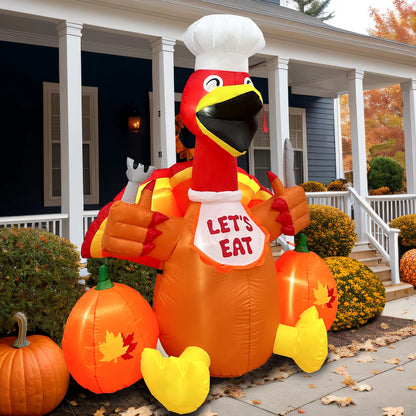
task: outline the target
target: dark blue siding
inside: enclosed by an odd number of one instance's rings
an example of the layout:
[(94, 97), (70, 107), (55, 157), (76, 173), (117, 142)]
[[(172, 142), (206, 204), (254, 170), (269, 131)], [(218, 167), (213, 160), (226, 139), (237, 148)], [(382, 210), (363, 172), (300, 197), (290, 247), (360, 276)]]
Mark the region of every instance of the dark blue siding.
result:
[(327, 184), (336, 178), (335, 138), (334, 121), (333, 100), (329, 98), (298, 95), (289, 95), (289, 106), (295, 107), (306, 108), (307, 147), (308, 155), (308, 180), (312, 181), (316, 181)]
[[(43, 82), (59, 82), (58, 49), (0, 41), (0, 56), (6, 57), (0, 66), (0, 105), (1, 131), (0, 152), (2, 159), (0, 166), (0, 216), (47, 213), (59, 211), (59, 207), (43, 207)], [(99, 151), (100, 204), (96, 205), (86, 205), (86, 209), (96, 209), (110, 201), (126, 184), (125, 169), (125, 160), (128, 148), (129, 134), (127, 130), (127, 116), (132, 105), (147, 117), (147, 127), (138, 147), (141, 162), (150, 163), (149, 100), (148, 95), (152, 88), (152, 62), (148, 60), (85, 52), (82, 52), (82, 85), (98, 87)], [(181, 92), (186, 81), (192, 70), (175, 67), (175, 83), (177, 92)]]

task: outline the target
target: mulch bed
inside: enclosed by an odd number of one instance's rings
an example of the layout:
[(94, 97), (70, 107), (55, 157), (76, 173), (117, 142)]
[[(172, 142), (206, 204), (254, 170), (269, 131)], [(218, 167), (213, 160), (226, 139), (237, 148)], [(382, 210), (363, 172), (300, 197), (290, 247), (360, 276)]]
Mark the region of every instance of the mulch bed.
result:
[(330, 331), (328, 334), (328, 343), (333, 345), (336, 347), (351, 345), (354, 341), (359, 343), (364, 342), (369, 339), (374, 340), (379, 337), (385, 336), (391, 333), (407, 327), (411, 327), (416, 324), (416, 321), (412, 320), (385, 316), (381, 316), (373, 321), (358, 329), (346, 330), (335, 332)]
[[(84, 389), (71, 379), (69, 390), (63, 401), (49, 416), (114, 416), (122, 414), (130, 408), (144, 408), (142, 413), (130, 413), (136, 415), (168, 415), (169, 413), (159, 405), (149, 392), (143, 380), (136, 383), (132, 386), (116, 393), (97, 395)], [(361, 344), (367, 340), (386, 339), (391, 338), (391, 342), (416, 334), (416, 321), (392, 317), (380, 316), (373, 321), (358, 329), (327, 333), (331, 351), (337, 353), (338, 349), (349, 346)], [(244, 376), (234, 379), (223, 379), (211, 378), (211, 384), (224, 394), (219, 396), (211, 394), (211, 400), (228, 394), (226, 389), (217, 388), (228, 382), (237, 393), (247, 386), (247, 378), (256, 379), (255, 384), (263, 384), (272, 380), (266, 376), (271, 372), (293, 366), (290, 359), (278, 356), (272, 356), (264, 366)], [(352, 348), (353, 354), (357, 352), (357, 348)], [(411, 330), (404, 330), (404, 328), (414, 328)], [(263, 376), (265, 380), (259, 382)]]

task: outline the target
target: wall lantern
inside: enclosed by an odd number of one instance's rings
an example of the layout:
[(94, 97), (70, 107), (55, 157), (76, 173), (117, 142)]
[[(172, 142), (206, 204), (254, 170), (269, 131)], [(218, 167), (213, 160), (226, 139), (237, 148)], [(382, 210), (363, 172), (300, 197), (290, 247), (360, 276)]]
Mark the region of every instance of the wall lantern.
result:
[(138, 114), (136, 110), (135, 110), (129, 115), (128, 120), (128, 127), (130, 132), (134, 133), (138, 133), (140, 129), (140, 127), (142, 123), (142, 117)]

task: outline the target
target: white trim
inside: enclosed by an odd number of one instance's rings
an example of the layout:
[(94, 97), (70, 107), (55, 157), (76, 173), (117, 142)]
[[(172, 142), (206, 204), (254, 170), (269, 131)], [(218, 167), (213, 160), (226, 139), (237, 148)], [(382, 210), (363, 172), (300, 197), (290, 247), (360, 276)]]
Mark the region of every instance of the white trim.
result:
[(403, 118), (405, 142), (405, 156), (406, 168), (407, 192), (412, 194), (416, 193), (416, 170), (415, 166), (416, 160), (416, 145), (415, 141), (416, 133), (416, 80), (412, 79), (413, 80), (401, 84), (401, 88), (403, 101)]
[(345, 178), (343, 163), (342, 144), (341, 121), (340, 94), (333, 100), (334, 114), (334, 122), (335, 144), (335, 149), (336, 171), (336, 178)]
[[(293, 107), (289, 107), (289, 115), (302, 115), (302, 149), (297, 148), (292, 145), (294, 151), (302, 151), (303, 167), (303, 182), (308, 181), (308, 155), (307, 142), (306, 119), (306, 109), (304, 108)], [(289, 125), (289, 139), (290, 137), (290, 123)]]
[(235, 191), (223, 191), (219, 192), (205, 191), (196, 191), (191, 188), (188, 191), (188, 196), (191, 201), (196, 202), (232, 202), (241, 201), (242, 195), (242, 191), (239, 190)]
[[(51, 93), (59, 94), (59, 83), (43, 82), (43, 148), (44, 162), (43, 166), (44, 178), (44, 206), (61, 206), (61, 197), (52, 196), (52, 153), (51, 146), (52, 142), (50, 117), (51, 113)], [(90, 144), (90, 194), (84, 194), (84, 204), (99, 204), (99, 166), (98, 143), (99, 139), (98, 128), (98, 87), (90, 87), (82, 86), (82, 95), (90, 97), (91, 140), (87, 142), (83, 141), (83, 144)]]

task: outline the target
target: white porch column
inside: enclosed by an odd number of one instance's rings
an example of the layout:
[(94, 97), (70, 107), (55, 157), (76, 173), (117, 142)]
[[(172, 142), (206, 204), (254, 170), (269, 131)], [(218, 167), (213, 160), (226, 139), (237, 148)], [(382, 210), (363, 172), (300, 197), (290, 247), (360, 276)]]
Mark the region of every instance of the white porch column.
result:
[(269, 105), (269, 118), (270, 140), (271, 170), (283, 181), (284, 177), (283, 162), (283, 151), (285, 138), (289, 138), (289, 103), (288, 99), (289, 95), (288, 84), (288, 67), (289, 59), (280, 57), (276, 57), (267, 61), (268, 79)]
[[(363, 85), (364, 71), (356, 69), (348, 73), (348, 82), (349, 102), (351, 126), (351, 139), (352, 151), (353, 173), (353, 185), (359, 195), (364, 198), (368, 195), (367, 174), (366, 148), (365, 131), (364, 105), (363, 90)], [(356, 233), (358, 234), (358, 242), (362, 242), (366, 240), (365, 233), (365, 218), (364, 213), (356, 209), (355, 214)]]
[(60, 91), (60, 129), (61, 151), (61, 211), (70, 217), (63, 222), (63, 236), (68, 239), (80, 249), (83, 239), (83, 177), (82, 154), (82, 141), (81, 66), (81, 35), (82, 24), (64, 21), (57, 25), (59, 40), (59, 69)]
[(177, 162), (176, 161), (175, 122), (174, 81), (174, 50), (175, 40), (159, 38), (151, 42), (152, 52), (153, 101), (152, 130), (152, 164), (158, 168), (166, 168)]
[(340, 113), (341, 113), (340, 106), (340, 95), (338, 94), (334, 99), (334, 121), (335, 143), (335, 147), (336, 169), (336, 178), (345, 178), (343, 163), (342, 144), (341, 122), (341, 118)]
[(416, 194), (416, 115), (416, 80), (412, 80), (401, 84), (401, 88), (403, 99), (403, 120), (404, 126), (405, 148), (406, 173), (407, 185), (407, 193), (412, 194)]

